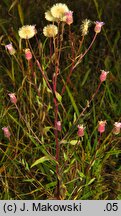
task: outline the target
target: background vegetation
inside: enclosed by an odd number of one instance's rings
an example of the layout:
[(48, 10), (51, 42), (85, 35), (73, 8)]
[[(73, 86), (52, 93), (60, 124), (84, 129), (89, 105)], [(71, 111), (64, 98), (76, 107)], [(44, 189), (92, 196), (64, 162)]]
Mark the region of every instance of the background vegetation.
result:
[[(72, 32), (74, 33), (75, 41), (79, 40), (81, 35), (80, 26), (83, 20), (87, 18), (93, 21), (100, 20), (106, 23), (103, 30), (98, 37), (90, 51), (73, 73), (68, 91), (66, 91), (62, 100), (63, 109), (59, 107), (59, 114), (63, 124), (63, 129), (59, 139), (61, 140), (68, 131), (68, 136), (60, 146), (60, 165), (59, 169), (60, 177), (60, 199), (121, 199), (121, 136), (119, 135), (112, 137), (112, 125), (117, 121), (121, 121), (121, 55), (120, 53), (121, 39), (120, 31), (121, 27), (120, 15), (121, 7), (120, 1), (110, 0), (106, 2), (103, 0), (66, 0), (60, 2), (67, 4), (70, 10), (74, 11), (74, 22), (72, 28)], [(24, 69), (22, 70), (20, 66), (5, 50), (5, 45), (12, 41), (16, 49), (19, 50), (19, 45), (18, 28), (25, 24), (35, 24), (38, 31), (39, 47), (39, 52), (42, 53), (42, 64), (46, 67), (49, 47), (42, 32), (43, 27), (47, 24), (44, 14), (53, 4), (61, 1), (25, 0), (18, 1), (4, 0), (0, 2), (0, 56), (0, 138), (0, 199), (56, 199), (57, 179), (55, 172), (56, 163), (52, 159), (55, 154), (55, 140), (53, 130), (53, 100), (39, 71), (35, 67), (37, 81), (34, 77), (30, 77), (33, 81), (32, 86), (31, 101), (28, 95), (30, 80), (26, 78), (26, 74), (29, 73), (27, 65), (22, 52), (17, 53), (17, 58)], [(80, 121), (80, 123), (85, 122), (86, 128), (86, 133), (83, 140), (77, 138), (77, 128), (72, 126), (82, 108), (93, 94), (98, 84), (99, 80), (100, 68), (110, 72), (107, 81), (102, 86), (96, 97), (91, 104), (88, 110)], [(97, 131), (97, 122), (101, 119), (107, 120), (106, 132), (102, 135), (100, 143), (99, 142), (99, 135)], [(23, 117), (21, 118), (13, 104), (11, 104), (8, 95), (11, 92), (15, 92), (18, 100), (17, 104)], [(62, 75), (65, 80), (66, 75), (64, 69), (68, 62), (68, 50), (62, 58)], [(89, 46), (94, 33), (92, 25), (89, 33), (84, 42), (84, 48)], [(2, 129), (5, 126), (9, 126), (12, 137), (10, 141), (4, 137)], [(31, 44), (35, 54), (39, 57), (37, 44), (31, 38)], [(58, 92), (61, 92), (62, 82), (60, 77), (58, 87)], [(36, 166), (31, 165), (40, 158), (42, 158)], [(65, 47), (67, 44), (67, 34), (64, 35)], [(47, 160), (45, 159), (51, 155), (51, 159)], [(23, 42), (22, 48), (26, 48)], [(49, 76), (51, 79), (51, 70)], [(98, 145), (98, 153), (96, 146)]]

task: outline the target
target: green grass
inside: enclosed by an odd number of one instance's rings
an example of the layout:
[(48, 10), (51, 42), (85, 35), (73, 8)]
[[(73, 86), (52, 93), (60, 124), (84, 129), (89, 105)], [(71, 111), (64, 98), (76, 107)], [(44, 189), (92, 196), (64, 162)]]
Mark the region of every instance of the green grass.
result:
[[(50, 44), (49, 39), (46, 39), (42, 33), (42, 28), (48, 23), (44, 18), (44, 13), (48, 8), (47, 3), (51, 6), (57, 1), (43, 3), (40, 9), (40, 1), (32, 7), (33, 2), (32, 0), (26, 8), (27, 1), (14, 1), (11, 5), (10, 1), (5, 0), (1, 3), (2, 13), (2, 19), (0, 19), (0, 43), (1, 41), (0, 52), (1, 56), (0, 63), (0, 165), (0, 173), (1, 177), (0, 184), (0, 200), (9, 199), (60, 199), (77, 200), (75, 199), (92, 200), (121, 199), (121, 147), (120, 149), (121, 138), (120, 134), (114, 135), (112, 132), (114, 122), (121, 122), (121, 83), (120, 68), (121, 64), (119, 47), (120, 43), (119, 20), (119, 15), (117, 10), (119, 2), (110, 1), (105, 7), (105, 1), (85, 1), (87, 0), (73, 2), (67, 1), (61, 2), (68, 4), (69, 8), (74, 11), (74, 23), (72, 26), (73, 37), (75, 44), (75, 55), (81, 39), (80, 25), (83, 19), (88, 18), (93, 21), (100, 20), (105, 22), (105, 26), (97, 38), (91, 49), (74, 70), (70, 79), (66, 86), (64, 94), (61, 95), (64, 84), (71, 69), (73, 52), (72, 45), (69, 41), (68, 34), (68, 26), (65, 26), (64, 40), (61, 48), (60, 69), (60, 73), (58, 76), (57, 88), (55, 92), (50, 89), (42, 73), (43, 71), (51, 87), (53, 86), (52, 78), (57, 66), (55, 61), (57, 53), (53, 51), (52, 57), (50, 59)], [(30, 64), (26, 61), (24, 52), (27, 42), (21, 41), (18, 35), (18, 28), (24, 24), (36, 24), (38, 42), (34, 36), (27, 45), (34, 55)], [(104, 81), (92, 101), (91, 99), (99, 84), (100, 68), (110, 72), (105, 83)], [(85, 38), (82, 49), (83, 52), (90, 44), (94, 34), (94, 24), (90, 28), (89, 33)], [(58, 131), (57, 138), (55, 132), (55, 105), (58, 105), (58, 119), (62, 124), (62, 131)], [(98, 120), (107, 120), (106, 131), (100, 136), (98, 129)], [(5, 49), (5, 45), (9, 43), (11, 41), (16, 50), (15, 56), (11, 56)], [(79, 138), (77, 134), (79, 124), (84, 124), (85, 128), (85, 134), (83, 138)], [(15, 92), (17, 99), (17, 106), (11, 103), (8, 93)], [(2, 128), (8, 126), (11, 134), (10, 140), (4, 136)], [(57, 158), (57, 144), (56, 137), (59, 142), (59, 158)], [(41, 68), (39, 68), (36, 62), (36, 58), (39, 60)], [(41, 11), (41, 19), (37, 17)]]

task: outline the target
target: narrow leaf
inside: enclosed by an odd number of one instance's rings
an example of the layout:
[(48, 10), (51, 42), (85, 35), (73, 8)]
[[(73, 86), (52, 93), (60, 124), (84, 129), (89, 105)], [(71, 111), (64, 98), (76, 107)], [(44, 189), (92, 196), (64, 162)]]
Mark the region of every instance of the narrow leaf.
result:
[(52, 158), (47, 156), (44, 156), (40, 158), (35, 161), (31, 166), (31, 168), (41, 163), (44, 163), (45, 161), (52, 160)]

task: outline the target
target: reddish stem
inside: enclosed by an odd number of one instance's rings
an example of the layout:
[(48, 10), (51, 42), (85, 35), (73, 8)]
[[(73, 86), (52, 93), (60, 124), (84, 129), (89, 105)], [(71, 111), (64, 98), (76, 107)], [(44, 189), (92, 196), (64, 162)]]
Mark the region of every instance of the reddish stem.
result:
[(80, 62), (82, 59), (87, 53), (91, 48), (93, 44), (96, 39), (97, 35), (97, 33), (95, 33), (95, 34), (92, 41), (90, 45), (83, 54), (81, 54), (77, 57), (76, 58), (76, 59), (79, 58), (75, 65), (74, 65), (73, 69), (76, 68), (76, 67)]
[[(101, 86), (102, 82), (100, 82), (95, 92), (92, 96), (90, 100), (90, 101), (87, 102), (87, 104), (83, 110), (80, 114), (75, 122), (72, 127), (74, 127), (74, 124), (76, 126), (78, 122), (82, 115), (83, 117), (84, 113), (87, 109), (92, 101), (99, 90), (100, 86)], [(65, 139), (68, 135), (69, 132), (68, 131), (67, 133), (60, 142), (61, 144), (62, 140), (66, 140)], [(69, 131), (72, 129), (70, 127)]]
[(74, 42), (72, 34), (70, 27), (69, 25), (69, 37), (71, 46), (72, 58), (72, 62), (70, 72), (68, 76), (67, 77), (66, 82), (63, 87), (62, 89), (61, 96), (64, 94), (66, 87), (66, 85), (70, 82), (70, 78), (72, 74), (74, 65), (75, 54), (74, 47)]
[[(70, 80), (70, 78), (72, 74), (73, 71), (81, 61), (82, 59), (87, 53), (91, 48), (96, 38), (97, 34), (96, 32), (95, 34), (92, 41), (90, 45), (83, 54), (80, 54), (80, 55), (76, 57), (76, 59), (79, 58), (77, 62), (76, 62), (74, 66), (75, 59), (74, 56), (74, 51), (73, 40), (71, 31), (68, 33), (70, 34), (70, 38), (72, 42), (71, 43), (72, 57), (72, 63), (71, 67), (70, 72), (66, 80), (66, 82), (63, 87), (62, 90), (61, 96), (62, 95), (63, 95), (65, 91), (66, 86)], [(82, 40), (81, 47), (84, 39), (84, 38)]]
[(36, 62), (40, 71), (41, 71), (43, 77), (48, 87), (51, 91), (52, 93), (53, 91), (51, 87), (45, 74), (44, 71), (43, 71), (41, 66), (38, 60), (36, 60)]

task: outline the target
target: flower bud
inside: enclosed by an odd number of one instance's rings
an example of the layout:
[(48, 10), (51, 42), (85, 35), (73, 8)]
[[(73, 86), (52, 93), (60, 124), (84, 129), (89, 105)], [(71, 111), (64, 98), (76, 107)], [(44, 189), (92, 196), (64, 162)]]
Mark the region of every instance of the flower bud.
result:
[(105, 130), (106, 120), (102, 121), (99, 121), (98, 124), (98, 130), (100, 133), (100, 134), (104, 132)]
[(14, 55), (16, 51), (15, 50), (13, 47), (12, 43), (9, 44), (4, 47), (9, 51), (10, 55)]
[(102, 26), (104, 25), (104, 22), (96, 21), (95, 24), (96, 24), (94, 29), (95, 33), (100, 33), (101, 31)]
[(73, 23), (73, 12), (71, 11), (67, 11), (69, 12), (65, 12), (65, 16), (63, 17), (63, 21), (64, 21), (69, 25)]
[(4, 136), (9, 139), (10, 139), (10, 137), (11, 135), (9, 130), (8, 127), (3, 127), (2, 129), (4, 133)]
[(84, 131), (85, 127), (82, 125), (78, 125), (78, 129), (77, 134), (79, 137), (83, 137), (84, 135)]
[(30, 50), (31, 49), (26, 48), (28, 49), (25, 49), (25, 57), (28, 61), (32, 59), (32, 54)]
[(61, 121), (57, 121), (56, 129), (59, 131), (63, 130), (62, 129)]
[(121, 126), (121, 122), (115, 122), (114, 124), (113, 133), (116, 135), (120, 133)]
[(17, 99), (15, 95), (15, 93), (11, 93), (9, 94), (8, 94), (10, 98), (11, 103), (16, 104), (17, 103)]
[(100, 76), (100, 81), (102, 82), (106, 80), (107, 74), (110, 73), (103, 70), (101, 70), (102, 72)]

